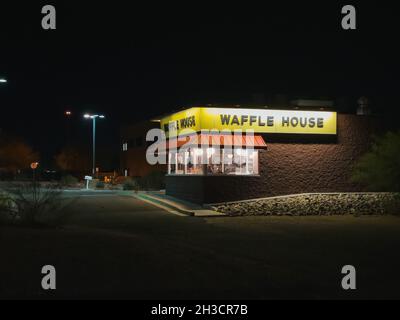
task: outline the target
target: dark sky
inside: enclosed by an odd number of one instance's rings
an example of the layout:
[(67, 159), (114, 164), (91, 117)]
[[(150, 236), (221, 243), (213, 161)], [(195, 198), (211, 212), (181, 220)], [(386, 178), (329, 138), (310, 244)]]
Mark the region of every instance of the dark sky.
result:
[[(377, 112), (397, 112), (397, 104), (399, 52), (397, 46), (400, 29), (393, 1), (357, 4), (358, 31), (345, 31), (341, 29), (341, 7), (347, 3), (335, 2), (327, 3), (300, 1), (295, 6), (293, 1), (282, 2), (278, 5), (251, 6), (226, 4), (219, 6), (202, 2), (184, 2), (179, 5), (151, 3), (147, 6), (130, 5), (125, 1), (99, 2), (66, 1), (60, 2), (21, 1), (12, 7), (4, 4), (0, 4), (0, 75), (6, 76), (10, 82), (5, 86), (0, 86), (1, 128), (8, 132), (22, 136), (49, 160), (66, 141), (66, 121), (62, 113), (68, 109), (75, 113), (70, 123), (75, 136), (86, 142), (90, 141), (90, 124), (81, 118), (86, 111), (104, 112), (108, 118), (99, 125), (99, 139), (104, 145), (117, 147), (118, 128), (121, 123), (131, 123), (187, 105), (210, 103), (237, 103), (250, 102), (254, 93), (262, 93), (269, 97), (278, 94), (302, 97), (318, 97), (347, 98), (349, 111), (355, 111), (357, 97), (365, 95), (371, 98)], [(55, 4), (57, 11), (57, 31), (45, 31), (41, 29), (41, 7), (45, 4)]]

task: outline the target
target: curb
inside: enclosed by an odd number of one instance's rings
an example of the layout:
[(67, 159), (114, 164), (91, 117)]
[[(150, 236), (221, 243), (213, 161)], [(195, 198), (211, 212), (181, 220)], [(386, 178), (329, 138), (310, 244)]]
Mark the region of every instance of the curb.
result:
[(158, 197), (143, 193), (133, 194), (135, 198), (152, 203), (159, 206), (164, 207), (177, 212), (183, 215), (192, 217), (203, 218), (211, 218), (226, 217), (227, 215), (223, 213), (218, 212), (214, 210), (209, 209), (205, 207), (202, 209), (185, 209), (178, 205), (177, 205), (172, 201), (164, 201)]
[(195, 217), (195, 212), (193, 211), (184, 209), (178, 206), (175, 206), (169, 203), (167, 203), (155, 197), (153, 197), (147, 194), (133, 194), (134, 197), (140, 199), (145, 200), (164, 206), (168, 208), (176, 211), (180, 213), (188, 216)]

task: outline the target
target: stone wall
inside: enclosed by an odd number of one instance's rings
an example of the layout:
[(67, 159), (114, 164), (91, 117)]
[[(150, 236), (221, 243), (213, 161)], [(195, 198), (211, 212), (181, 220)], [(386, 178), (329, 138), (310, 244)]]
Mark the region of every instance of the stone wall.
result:
[(363, 186), (352, 183), (350, 179), (354, 165), (361, 155), (368, 151), (372, 141), (372, 133), (381, 133), (389, 126), (381, 118), (338, 114), (338, 135), (334, 137), (321, 136), (269, 135), (264, 136), (269, 149), (260, 151), (259, 161), (260, 169), (260, 176), (255, 177), (221, 176), (179, 176), (167, 177), (167, 194), (173, 196), (198, 203), (215, 203), (293, 194), (331, 192), (346, 192), (363, 191)]
[(220, 204), (212, 206), (213, 210), (233, 216), (258, 216), (262, 215), (271, 216), (300, 216), (323, 215), (372, 215), (395, 214), (400, 214), (400, 201), (399, 195), (387, 193), (366, 193), (362, 194), (352, 193), (342, 194), (309, 194), (281, 197), (275, 197), (250, 201)]

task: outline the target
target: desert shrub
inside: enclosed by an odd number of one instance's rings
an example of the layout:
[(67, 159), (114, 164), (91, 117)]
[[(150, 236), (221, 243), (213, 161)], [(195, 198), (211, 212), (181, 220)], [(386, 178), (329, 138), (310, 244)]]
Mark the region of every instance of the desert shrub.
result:
[(143, 189), (148, 190), (160, 190), (165, 189), (165, 173), (160, 171), (154, 171), (140, 179), (140, 185)]
[(9, 200), (12, 208), (11, 213), (14, 221), (20, 224), (34, 226), (48, 224), (52, 223), (56, 218), (55, 214), (61, 207), (61, 192), (57, 185), (44, 185), (37, 183), (26, 183), (24, 184), (12, 185), (7, 188), (7, 193), (10, 195)]
[(400, 215), (400, 193), (394, 193), (392, 197), (383, 203), (384, 212), (394, 215)]
[(124, 183), (127, 179), (131, 179), (130, 178), (123, 176), (119, 176), (117, 177), (113, 180), (113, 184), (116, 185), (120, 185)]
[(353, 181), (364, 185), (369, 191), (400, 192), (400, 132), (395, 133), (390, 132), (382, 137), (376, 137), (373, 145), (371, 151), (364, 155), (358, 162), (355, 167), (352, 178)]
[(79, 184), (79, 179), (71, 175), (66, 175), (62, 177), (60, 182), (62, 186), (72, 186), (77, 184), (78, 182)]
[(123, 184), (123, 190), (130, 191), (135, 190), (133, 191), (138, 191), (139, 189), (139, 185), (137, 181), (130, 178), (127, 178)]
[(104, 189), (105, 187), (105, 183), (102, 181), (98, 181), (96, 184), (96, 188), (99, 189)]
[(13, 209), (12, 201), (9, 195), (4, 192), (0, 192), (0, 224), (3, 224), (8, 222), (12, 219)]

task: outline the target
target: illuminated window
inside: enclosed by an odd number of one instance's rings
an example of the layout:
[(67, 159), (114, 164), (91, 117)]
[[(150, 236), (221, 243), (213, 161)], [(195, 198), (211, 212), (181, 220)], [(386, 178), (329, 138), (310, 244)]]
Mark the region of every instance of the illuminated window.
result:
[(202, 162), (202, 156), (203, 154), (202, 149), (195, 148), (191, 148), (184, 152), (169, 152), (168, 173), (171, 174), (201, 175), (205, 173), (204, 172)]
[(258, 162), (258, 150), (236, 149), (232, 150), (228, 149), (208, 148), (191, 148), (184, 152), (169, 152), (168, 165), (168, 173), (176, 175), (259, 175)]
[(236, 149), (229, 152), (224, 152), (224, 160), (223, 162), (224, 166), (223, 170), (224, 174), (231, 175), (255, 175), (259, 174), (258, 165), (258, 151), (254, 150), (240, 149)]
[(124, 152), (128, 151), (128, 143), (123, 143), (122, 149)]

